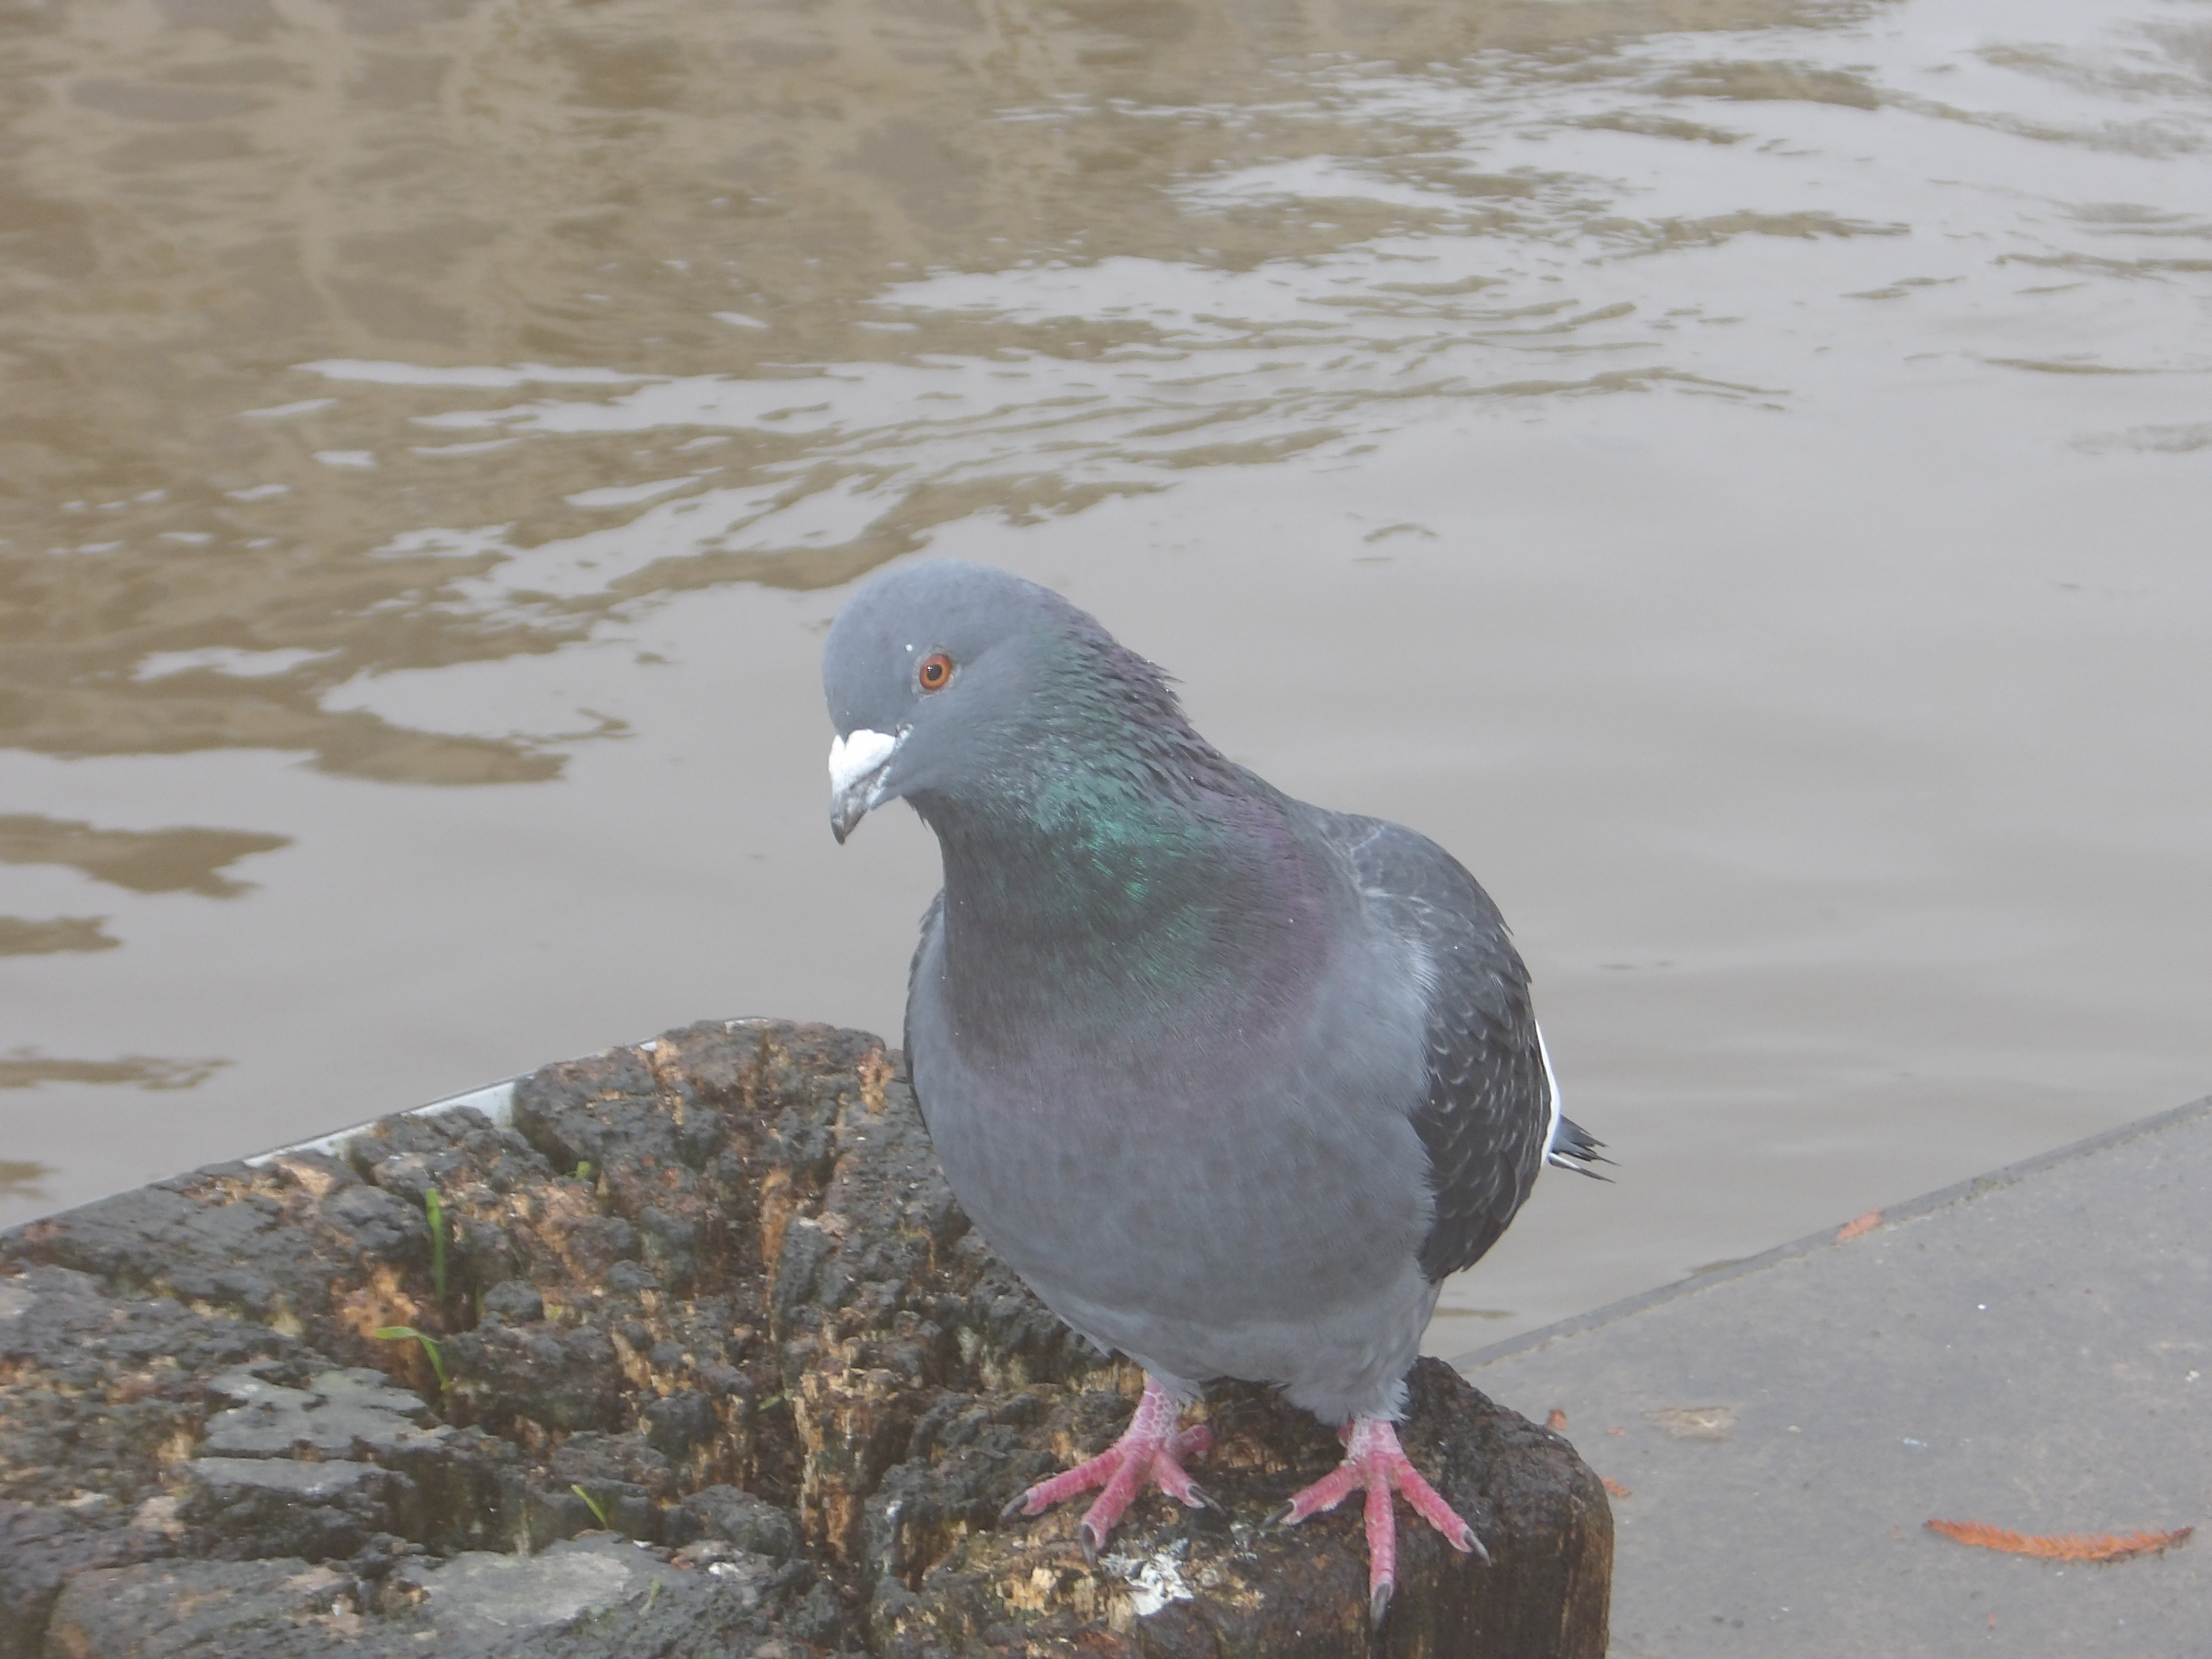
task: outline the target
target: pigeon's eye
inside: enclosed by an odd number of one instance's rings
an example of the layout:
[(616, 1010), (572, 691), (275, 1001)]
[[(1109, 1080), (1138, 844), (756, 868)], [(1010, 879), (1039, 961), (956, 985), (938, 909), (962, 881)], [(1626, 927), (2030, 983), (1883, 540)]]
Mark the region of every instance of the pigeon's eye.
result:
[(918, 684), (923, 691), (937, 691), (948, 684), (954, 673), (955, 665), (949, 656), (942, 653), (930, 654), (920, 664), (917, 672)]

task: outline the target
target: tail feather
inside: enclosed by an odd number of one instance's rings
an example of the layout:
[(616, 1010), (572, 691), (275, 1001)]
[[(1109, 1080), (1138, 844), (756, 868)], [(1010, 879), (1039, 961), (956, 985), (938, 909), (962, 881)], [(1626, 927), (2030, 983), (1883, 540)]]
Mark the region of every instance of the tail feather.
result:
[(1613, 1159), (1603, 1157), (1600, 1150), (1606, 1144), (1564, 1115), (1559, 1118), (1545, 1158), (1547, 1164), (1602, 1181), (1610, 1179), (1591, 1166), (1600, 1163), (1618, 1167)]

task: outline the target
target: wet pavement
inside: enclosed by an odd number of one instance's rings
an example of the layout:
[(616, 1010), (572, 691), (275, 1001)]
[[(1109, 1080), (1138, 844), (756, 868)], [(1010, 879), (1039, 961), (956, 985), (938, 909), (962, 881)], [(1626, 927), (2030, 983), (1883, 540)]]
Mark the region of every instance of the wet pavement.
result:
[[(1474, 1355), (1462, 1363), (1478, 1387), (1537, 1419), (1564, 1410), (1570, 1437), (1617, 1493), (1612, 1652), (1621, 1659), (1731, 1656), (2203, 1655), (2212, 1647), (2212, 1098), (1891, 1209), (1874, 1225), (1839, 1241), (1841, 1227)], [(2124, 1534), (2195, 1527), (2199, 1535), (2165, 1553), (2091, 1565), (1968, 1547), (1926, 1529), (1931, 1517), (2033, 1534)]]

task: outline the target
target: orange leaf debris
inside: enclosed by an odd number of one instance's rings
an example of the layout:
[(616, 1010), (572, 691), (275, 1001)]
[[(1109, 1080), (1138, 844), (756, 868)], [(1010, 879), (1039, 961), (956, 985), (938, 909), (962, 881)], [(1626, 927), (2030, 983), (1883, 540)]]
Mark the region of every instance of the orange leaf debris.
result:
[(1880, 1209), (1869, 1212), (1844, 1224), (1836, 1235), (1836, 1243), (1847, 1242), (1873, 1230), (1881, 1223), (1883, 1213)]
[(1613, 1426), (1607, 1428), (1604, 1431), (1607, 1436), (1625, 1437), (1627, 1431), (1624, 1426)]
[(1626, 1498), (1634, 1496), (1632, 1491), (1621, 1483), (1610, 1477), (1601, 1477), (1602, 1484), (1608, 1493), (1616, 1498)]
[(1554, 1431), (1565, 1431), (1568, 1426), (1569, 1419), (1564, 1410), (1556, 1407), (1551, 1409), (1547, 1419), (1547, 1428)]
[(1967, 1545), (2041, 1558), (2075, 1561), (2111, 1561), (2145, 1553), (2160, 1553), (2187, 1540), (2194, 1528), (2185, 1527), (2166, 1532), (2139, 1532), (2124, 1535), (2028, 1535), (1979, 1522), (1959, 1522), (1930, 1518), (1924, 1524), (1929, 1529)]

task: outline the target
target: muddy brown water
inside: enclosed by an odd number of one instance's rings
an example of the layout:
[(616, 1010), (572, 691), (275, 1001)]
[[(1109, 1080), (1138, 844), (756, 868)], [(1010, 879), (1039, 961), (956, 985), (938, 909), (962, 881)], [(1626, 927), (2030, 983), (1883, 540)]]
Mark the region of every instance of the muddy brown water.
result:
[(1553, 1177), (1492, 1258), (1450, 1287), (1430, 1346), (1452, 1354), (2204, 1092), (2212, 1062), (2212, 9), (2203, 0), (1363, 3), (548, 4), (520, 0), (11, 0), (0, 24), (0, 1224), (709, 1015), (792, 1014), (892, 1030), (934, 849), (910, 816), (885, 812), (841, 851), (827, 836), (818, 643), (849, 582), (913, 553), (981, 557), (1061, 587), (1179, 676), (1203, 730), (1294, 793), (1414, 823), (1468, 861), (1516, 925), (1572, 1109), (1621, 1159), (1613, 1187)]

